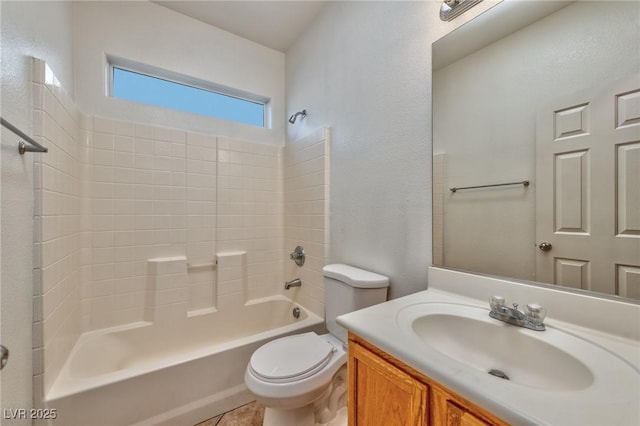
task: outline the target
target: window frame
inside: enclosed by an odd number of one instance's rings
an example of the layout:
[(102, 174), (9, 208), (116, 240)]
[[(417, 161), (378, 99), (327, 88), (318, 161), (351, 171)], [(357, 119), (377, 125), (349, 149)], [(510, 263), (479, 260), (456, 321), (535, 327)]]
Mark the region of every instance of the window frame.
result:
[(270, 98), (208, 81), (126, 59), (106, 54), (106, 96), (130, 102), (136, 102), (126, 99), (114, 96), (114, 68), (166, 81), (177, 84), (202, 90), (216, 94), (234, 98), (244, 101), (259, 104), (263, 106), (263, 125), (259, 126), (247, 123), (204, 114), (198, 114), (193, 112), (182, 110), (169, 108), (143, 102), (137, 102), (149, 106), (158, 108), (169, 109), (189, 114), (199, 115), (244, 125), (266, 129), (271, 129), (271, 102)]

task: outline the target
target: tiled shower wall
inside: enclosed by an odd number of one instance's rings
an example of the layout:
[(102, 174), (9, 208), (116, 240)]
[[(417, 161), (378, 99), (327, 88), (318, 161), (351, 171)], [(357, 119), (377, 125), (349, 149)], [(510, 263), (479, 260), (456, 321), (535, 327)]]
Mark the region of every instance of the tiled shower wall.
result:
[(442, 153), (433, 153), (433, 193), (432, 197), (433, 203), (432, 217), (433, 235), (433, 265), (444, 265), (444, 203), (446, 175), (446, 154)]
[[(153, 321), (159, 307), (186, 317), (236, 307), (249, 300), (283, 293), (283, 281), (298, 276), (304, 281), (303, 287), (285, 292), (288, 296), (322, 316), (324, 308), (321, 270), (326, 258), (325, 216), (326, 212), (328, 131), (321, 130), (284, 148), (189, 132), (82, 115), (43, 61), (34, 60), (33, 98), (34, 136), (50, 149), (47, 154), (34, 154), (36, 191), (34, 258), (36, 281), (34, 295), (34, 389), (48, 391), (79, 335), (85, 331), (140, 321)], [(184, 278), (181, 284), (173, 283), (160, 295), (157, 291), (167, 277), (157, 272), (170, 266)], [(308, 262), (299, 269), (287, 257), (296, 245), (304, 245)], [(43, 395), (36, 394), (37, 403)]]
[(304, 306), (321, 316), (324, 316), (324, 280), (322, 269), (328, 259), (328, 222), (330, 130), (327, 128), (316, 131), (300, 139), (286, 145), (284, 151), (284, 230), (285, 252), (283, 258), (288, 259), (290, 252), (300, 244), (304, 249), (306, 256), (305, 264), (301, 267), (289, 260), (285, 264), (285, 279), (290, 280), (297, 277), (303, 281), (302, 287), (288, 290), (292, 296)]
[(89, 231), (83, 212), (84, 201), (82, 196), (83, 182), (88, 151), (87, 146), (82, 142), (80, 129), (82, 118), (76, 109), (71, 98), (64, 90), (51, 70), (43, 61), (33, 60), (33, 138), (49, 149), (47, 154), (32, 154), (34, 159), (35, 204), (34, 219), (34, 321), (33, 332), (34, 364), (34, 394), (36, 402), (42, 399), (38, 391), (48, 390), (82, 330), (80, 316), (82, 275), (83, 252), (82, 245)]
[[(216, 203), (216, 138), (182, 131), (109, 120), (95, 117), (90, 133), (92, 141), (90, 174), (91, 178), (92, 266), (90, 282), (84, 282), (83, 309), (84, 329), (92, 329), (145, 320), (145, 300), (147, 296), (147, 259), (184, 256), (195, 263), (211, 262), (215, 255)], [(214, 273), (212, 269), (200, 274), (188, 287), (190, 309), (200, 309), (213, 302)], [(203, 290), (201, 282), (209, 282), (208, 290)]]
[(230, 251), (247, 252), (246, 268), (247, 284), (245, 292), (223, 291), (218, 287), (216, 270), (211, 267), (197, 267), (189, 270), (186, 289), (175, 289), (176, 303), (184, 298), (176, 293), (186, 292), (188, 313), (205, 313), (220, 307), (221, 303), (243, 302), (250, 299), (272, 295), (276, 292), (275, 282), (280, 281), (282, 265), (279, 255), (282, 247), (281, 216), (281, 182), (278, 159), (281, 148), (176, 130), (104, 119), (95, 117), (92, 130), (91, 173), (92, 265), (91, 278), (83, 293), (84, 329), (93, 329), (153, 319), (148, 311), (149, 285), (148, 259), (185, 257), (191, 266), (213, 264), (218, 254)]
[[(282, 192), (281, 157), (282, 147), (244, 142), (218, 137), (218, 183), (217, 244), (219, 253), (242, 251), (246, 252), (246, 276), (247, 290), (242, 297), (246, 300), (264, 297), (279, 293), (283, 278), (282, 271), (283, 260), (281, 255), (283, 246), (282, 215)], [(225, 297), (239, 297), (238, 293), (222, 288)]]

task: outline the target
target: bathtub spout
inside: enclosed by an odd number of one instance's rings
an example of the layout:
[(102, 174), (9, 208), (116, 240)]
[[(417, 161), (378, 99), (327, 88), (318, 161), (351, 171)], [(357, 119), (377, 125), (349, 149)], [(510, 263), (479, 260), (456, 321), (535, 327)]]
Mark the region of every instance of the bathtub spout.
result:
[(302, 281), (298, 278), (293, 279), (293, 280), (285, 282), (284, 288), (286, 289), (284, 290), (288, 290), (292, 287), (299, 287), (302, 285)]

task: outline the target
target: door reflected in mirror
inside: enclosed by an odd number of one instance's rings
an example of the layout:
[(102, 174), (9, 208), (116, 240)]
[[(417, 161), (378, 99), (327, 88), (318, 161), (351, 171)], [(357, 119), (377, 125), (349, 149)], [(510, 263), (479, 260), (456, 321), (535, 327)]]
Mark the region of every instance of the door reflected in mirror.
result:
[(446, 267), (556, 285), (640, 300), (640, 3), (622, 1), (534, 2), (503, 2), (433, 44), (433, 216), (434, 263)]

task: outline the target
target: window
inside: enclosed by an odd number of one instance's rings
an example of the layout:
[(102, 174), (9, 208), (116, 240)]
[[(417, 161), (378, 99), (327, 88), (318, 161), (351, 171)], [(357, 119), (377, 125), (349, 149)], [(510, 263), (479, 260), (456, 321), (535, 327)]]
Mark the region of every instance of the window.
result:
[(186, 112), (204, 115), (261, 127), (267, 127), (266, 119), (268, 99), (192, 78), (138, 64), (127, 61), (127, 65), (120, 65), (123, 61), (110, 59), (111, 93), (113, 97)]

